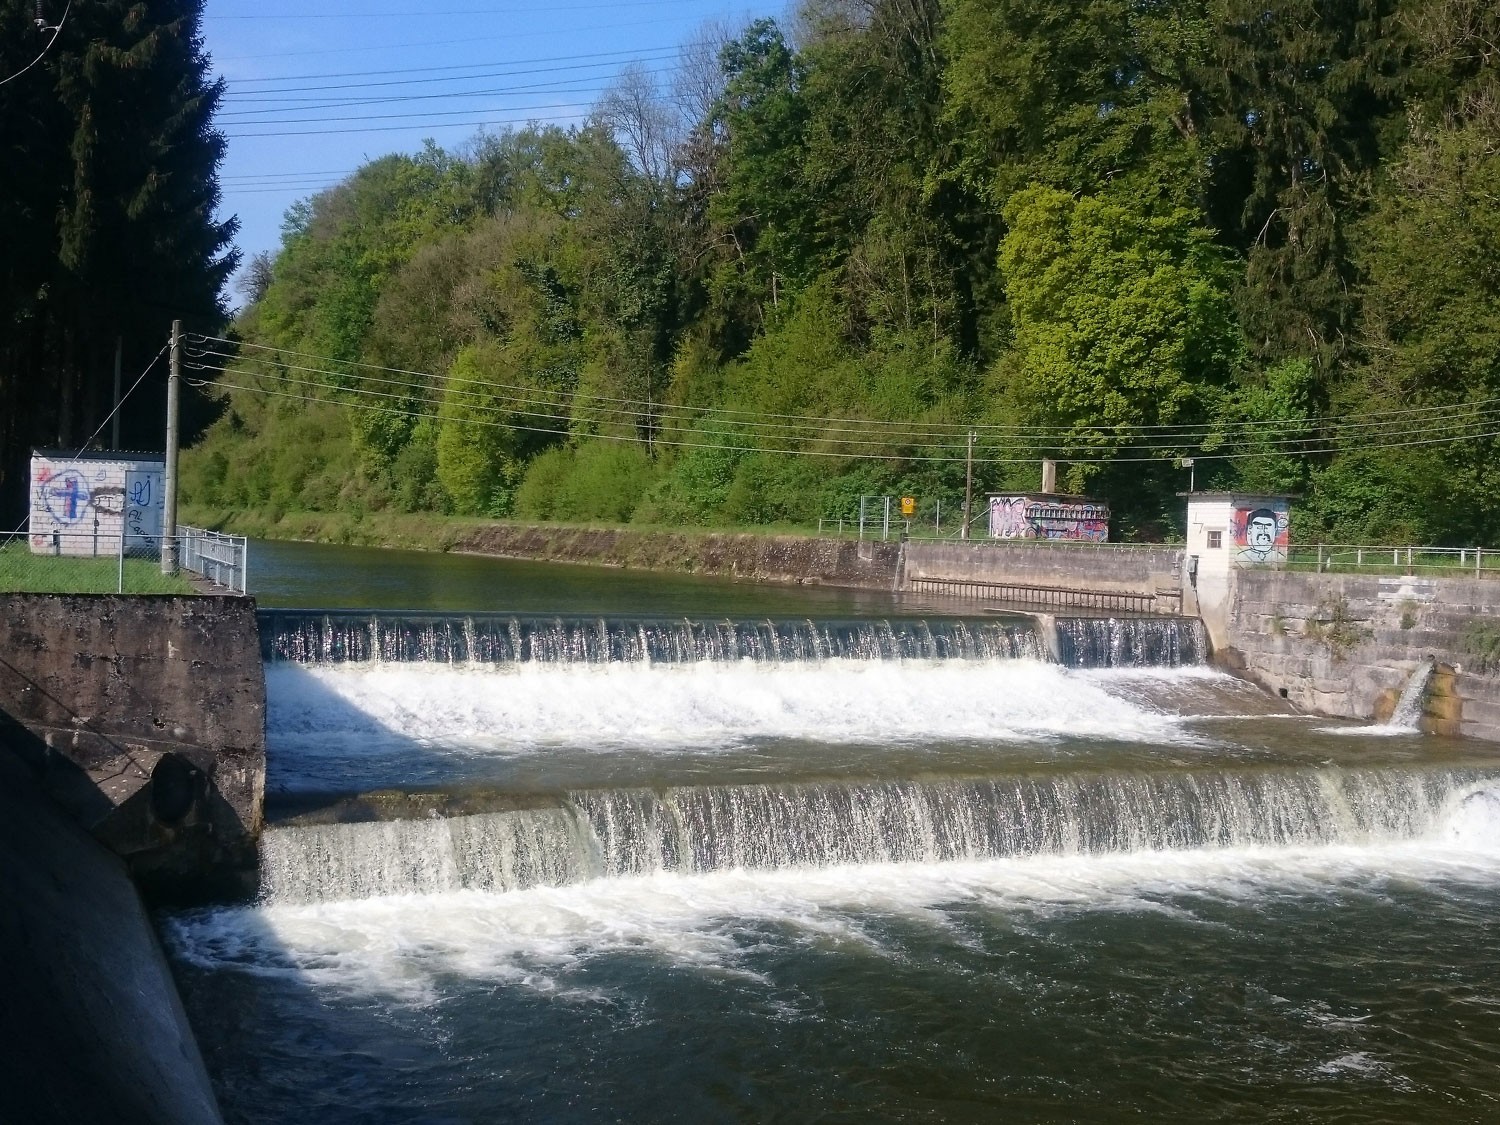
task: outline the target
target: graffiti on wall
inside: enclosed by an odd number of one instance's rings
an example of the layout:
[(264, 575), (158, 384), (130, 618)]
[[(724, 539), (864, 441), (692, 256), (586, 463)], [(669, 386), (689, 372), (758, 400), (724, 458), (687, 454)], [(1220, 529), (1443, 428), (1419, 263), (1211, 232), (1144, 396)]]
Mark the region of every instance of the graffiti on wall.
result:
[(1236, 501), (1231, 516), (1231, 537), (1235, 548), (1234, 561), (1237, 566), (1259, 566), (1286, 563), (1289, 543), (1289, 506), (1287, 500), (1264, 500), (1260, 501)]
[(39, 453), (32, 458), (32, 497), (29, 535), (32, 552), (50, 554), (99, 555), (150, 549), (156, 544), (162, 521), (161, 479), (162, 463), (144, 460), (52, 459)]
[(1042, 539), (1103, 542), (1108, 540), (1109, 511), (1107, 505), (1088, 502), (1062, 502), (1054, 500), (1039, 500), (1025, 496), (995, 496), (990, 498), (990, 533), (992, 538), (1011, 539)]

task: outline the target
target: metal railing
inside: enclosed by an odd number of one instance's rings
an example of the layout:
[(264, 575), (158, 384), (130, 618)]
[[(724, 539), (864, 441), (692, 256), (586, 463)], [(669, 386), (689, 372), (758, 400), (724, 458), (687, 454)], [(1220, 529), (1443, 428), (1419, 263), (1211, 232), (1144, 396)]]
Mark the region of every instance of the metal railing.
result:
[(247, 591), (248, 567), (248, 542), (245, 536), (234, 536), (178, 524), (179, 566), (216, 585), (244, 595)]
[(1500, 549), (1472, 547), (1451, 548), (1416, 546), (1319, 544), (1315, 545), (1294, 545), (1288, 548), (1286, 568), (1293, 570), (1313, 570), (1320, 573), (1350, 573), (1487, 577), (1500, 577)]
[[(225, 536), (192, 528), (180, 528), (177, 536), (146, 535), (130, 529), (122, 535), (117, 521), (114, 527), (0, 534), (0, 593), (46, 593), (69, 594), (95, 593), (186, 594), (201, 592), (205, 581), (234, 593), (246, 592), (247, 546), (243, 537)], [(179, 569), (174, 573), (162, 573), (163, 545), (176, 545)]]

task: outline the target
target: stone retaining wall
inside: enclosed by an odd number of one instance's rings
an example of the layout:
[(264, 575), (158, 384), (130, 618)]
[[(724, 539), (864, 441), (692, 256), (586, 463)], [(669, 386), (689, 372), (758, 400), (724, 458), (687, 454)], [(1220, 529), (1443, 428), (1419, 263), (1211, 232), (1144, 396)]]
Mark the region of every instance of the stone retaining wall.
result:
[(1429, 696), (1423, 728), (1435, 733), (1461, 734), (1500, 742), (1500, 581), (1446, 578), (1386, 577), (1246, 570), (1233, 573), (1228, 610), (1228, 645), (1217, 654), (1222, 662), (1305, 709), (1324, 715), (1384, 721), (1412, 673), (1427, 659), (1439, 665)]

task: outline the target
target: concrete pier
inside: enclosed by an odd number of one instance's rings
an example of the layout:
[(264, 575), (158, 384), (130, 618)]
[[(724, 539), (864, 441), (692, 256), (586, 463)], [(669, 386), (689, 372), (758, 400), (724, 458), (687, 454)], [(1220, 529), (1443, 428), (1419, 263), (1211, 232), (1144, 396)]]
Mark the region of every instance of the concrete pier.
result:
[(38, 785), (96, 839), (126, 860), (132, 876), (153, 901), (235, 897), (253, 888), (265, 775), (264, 684), (253, 600), (235, 597), (16, 595), (0, 596), (0, 740), (29, 768)]

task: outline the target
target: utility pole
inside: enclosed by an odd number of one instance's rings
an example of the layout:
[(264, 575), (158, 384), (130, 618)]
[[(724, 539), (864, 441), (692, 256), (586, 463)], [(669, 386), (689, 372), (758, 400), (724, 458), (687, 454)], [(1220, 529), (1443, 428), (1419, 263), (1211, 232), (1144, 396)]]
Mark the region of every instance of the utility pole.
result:
[(173, 320), (170, 353), (170, 370), (168, 386), (164, 484), (164, 504), (161, 549), (161, 573), (169, 575), (178, 571), (178, 550), (176, 538), (180, 376), (181, 372), (181, 321)]
[(111, 449), (117, 452), (120, 448), (120, 407), (122, 387), (122, 362), (123, 340), (122, 335), (117, 335), (114, 363), (113, 380), (113, 404), (114, 408), (111, 426)]
[(966, 454), (966, 473), (965, 492), (960, 533), (960, 538), (969, 539), (969, 530), (972, 494), (973, 445), (977, 434), (971, 429), (967, 433)]

